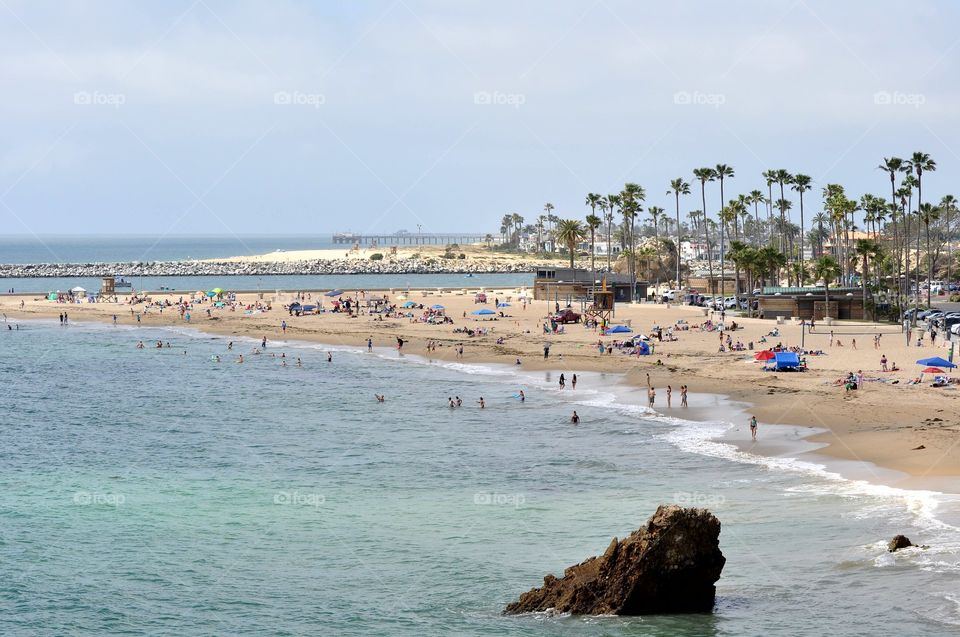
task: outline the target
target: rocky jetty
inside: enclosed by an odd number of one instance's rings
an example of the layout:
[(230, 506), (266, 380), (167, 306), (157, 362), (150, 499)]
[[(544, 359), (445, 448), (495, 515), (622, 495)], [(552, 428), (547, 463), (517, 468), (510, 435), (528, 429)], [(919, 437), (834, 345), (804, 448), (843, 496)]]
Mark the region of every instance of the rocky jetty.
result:
[(370, 260), (348, 259), (279, 262), (193, 261), (164, 261), (127, 263), (21, 264), (0, 264), (0, 278), (20, 277), (29, 278), (122, 276), (126, 277), (153, 276), (317, 275), (360, 274), (519, 273), (533, 272), (536, 266), (534, 262), (516, 261), (438, 259)]
[(545, 611), (593, 615), (605, 614), (630, 615), (677, 613), (707, 613), (713, 610), (715, 599), (715, 585), (726, 561), (719, 548), (720, 521), (707, 510), (668, 505), (659, 507), (646, 525), (622, 540), (613, 539), (604, 554), (567, 568), (561, 579), (549, 574), (545, 577), (543, 587), (530, 590), (505, 608), (505, 614)]

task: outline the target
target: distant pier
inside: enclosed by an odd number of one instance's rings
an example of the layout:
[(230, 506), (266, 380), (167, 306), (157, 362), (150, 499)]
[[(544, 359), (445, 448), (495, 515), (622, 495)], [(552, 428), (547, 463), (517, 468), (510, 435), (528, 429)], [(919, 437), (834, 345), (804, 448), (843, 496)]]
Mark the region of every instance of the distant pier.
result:
[(422, 233), (402, 232), (390, 234), (367, 234), (342, 232), (333, 234), (333, 243), (338, 244), (384, 245), (425, 245), (429, 244), (438, 245), (483, 243), (489, 236), (491, 242), (497, 242), (497, 237), (488, 233)]

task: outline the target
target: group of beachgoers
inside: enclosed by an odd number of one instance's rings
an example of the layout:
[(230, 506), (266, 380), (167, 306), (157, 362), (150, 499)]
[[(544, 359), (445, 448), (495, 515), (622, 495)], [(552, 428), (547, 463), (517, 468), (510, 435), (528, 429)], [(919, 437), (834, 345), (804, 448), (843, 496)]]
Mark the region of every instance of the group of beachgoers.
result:
[[(647, 382), (648, 407), (652, 408), (655, 406), (656, 398), (656, 390), (652, 383), (649, 372), (646, 376)], [(681, 399), (681, 407), (688, 407), (688, 386), (684, 384), (679, 387)], [(667, 384), (665, 392), (667, 407), (672, 409), (672, 400), (673, 390), (672, 385)]]

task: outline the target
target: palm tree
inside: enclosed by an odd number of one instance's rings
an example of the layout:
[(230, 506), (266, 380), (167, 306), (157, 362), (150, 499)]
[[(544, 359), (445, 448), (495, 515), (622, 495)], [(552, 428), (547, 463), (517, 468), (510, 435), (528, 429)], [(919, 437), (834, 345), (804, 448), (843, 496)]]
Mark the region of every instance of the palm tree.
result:
[(612, 235), (612, 225), (616, 209), (620, 206), (621, 200), (619, 195), (615, 194), (608, 194), (606, 198), (607, 209), (605, 213), (605, 219), (607, 223), (607, 271), (611, 272), (611, 261), (612, 249), (611, 245)]
[(819, 212), (814, 216), (813, 221), (817, 224), (818, 242), (818, 256), (823, 256), (823, 245), (824, 231), (823, 226), (825, 223), (829, 223), (829, 218), (823, 212)]
[[(552, 203), (546, 202), (543, 208), (548, 226), (552, 222), (553, 218), (552, 212), (555, 208)], [(547, 232), (552, 235), (552, 229)]]
[(762, 175), (768, 187), (768, 195), (766, 200), (767, 208), (768, 233), (767, 238), (768, 244), (772, 239), (770, 232), (772, 226), (769, 225), (772, 219), (773, 200), (772, 193), (772, 187), (773, 183), (776, 183), (775, 175), (776, 171), (771, 169), (763, 172)]
[(759, 237), (760, 221), (758, 207), (759, 203), (765, 202), (764, 194), (759, 190), (755, 189), (750, 192), (748, 196), (748, 202), (754, 206), (754, 216), (756, 225), (754, 231), (754, 243), (755, 245), (759, 244)]
[[(918, 151), (912, 154), (910, 159), (906, 161), (906, 165), (913, 170), (916, 175), (918, 196), (918, 222), (922, 214), (922, 176), (923, 172), (931, 172), (936, 170), (936, 164), (929, 154)], [(919, 293), (919, 222), (918, 224), (917, 277), (917, 288)], [(928, 305), (930, 301), (930, 287), (928, 278)], [(928, 253), (929, 251), (929, 235), (928, 237)], [(917, 300), (917, 308), (919, 305), (919, 297)]]
[(829, 313), (829, 286), (830, 282), (838, 277), (841, 271), (839, 263), (831, 256), (825, 255), (820, 257), (814, 262), (813, 269), (813, 276), (815, 280), (822, 280), (824, 284), (825, 301), (824, 314), (824, 319)]
[[(784, 185), (792, 182), (792, 177), (789, 172), (784, 169), (779, 169), (772, 171), (771, 176), (774, 182), (779, 184), (780, 192), (780, 198), (778, 202), (780, 209), (781, 225), (785, 225), (786, 220), (785, 209), (783, 205), (786, 201), (784, 191)], [(786, 242), (781, 235), (781, 251), (786, 251)]]
[(590, 234), (591, 254), (591, 281), (595, 281), (595, 233), (597, 228), (601, 227), (603, 222), (601, 218), (593, 214), (591, 214), (586, 216), (586, 226), (589, 230)]
[(670, 181), (670, 190), (668, 194), (672, 191), (675, 196), (677, 230), (676, 235), (677, 239), (676, 243), (677, 275), (677, 287), (681, 288), (681, 264), (680, 249), (681, 239), (680, 235), (681, 229), (680, 223), (679, 200), (680, 195), (686, 195), (690, 194), (690, 185), (681, 176)]
[(927, 306), (931, 307), (931, 296), (932, 292), (930, 283), (933, 279), (933, 266), (934, 256), (931, 250), (930, 241), (930, 223), (939, 219), (940, 209), (927, 202), (919, 205), (918, 212), (918, 221), (922, 222), (925, 228), (926, 242), (927, 270)]
[(799, 261), (802, 267), (804, 255), (803, 245), (804, 221), (803, 194), (811, 188), (812, 179), (807, 175), (797, 173), (793, 178), (792, 183), (792, 189), (799, 193), (800, 213), (800, 240)]
[(510, 231), (513, 225), (512, 215), (507, 214), (502, 217), (501, 224), (500, 232), (504, 237), (504, 243), (507, 243), (509, 241), (509, 237)]
[(511, 215), (511, 220), (514, 227), (514, 234), (516, 245), (519, 247), (520, 234), (524, 218), (516, 212)]
[(951, 212), (957, 212), (958, 200), (951, 193), (943, 196), (939, 205), (945, 214), (945, 233), (947, 244), (948, 255), (946, 280), (948, 283), (952, 282), (952, 265), (953, 259), (951, 225)]
[(621, 211), (624, 217), (624, 222), (628, 229), (630, 252), (628, 263), (632, 285), (631, 290), (630, 301), (633, 302), (636, 288), (636, 244), (635, 221), (638, 214), (642, 209), (640, 202), (645, 201), (645, 190), (636, 183), (627, 182), (621, 192)]
[(904, 163), (902, 159), (897, 157), (884, 158), (878, 169), (886, 171), (889, 175), (891, 190), (891, 221), (894, 240), (894, 246), (896, 253), (897, 282), (896, 295), (897, 306), (902, 313), (901, 300), (900, 298), (903, 291), (902, 270), (902, 260), (896, 214), (897, 208), (896, 174), (904, 171)]
[(583, 226), (579, 220), (571, 220), (561, 219), (558, 223), (556, 230), (556, 236), (557, 240), (568, 248), (570, 261), (570, 268), (574, 269), (574, 260), (576, 252), (576, 246), (584, 239), (584, 230)]
[[(733, 167), (723, 164), (717, 164), (714, 169), (715, 174), (720, 183), (720, 194), (721, 208), (723, 207), (724, 195), (724, 181), (727, 177), (732, 178), (735, 176)], [(721, 295), (725, 295), (725, 268), (724, 261), (725, 257), (724, 234), (724, 224), (721, 220), (720, 229), (720, 257), (721, 263), (720, 267), (721, 273)]]
[[(861, 277), (863, 315), (865, 319), (867, 315), (867, 284), (869, 260), (875, 260), (879, 257), (881, 249), (879, 242), (873, 239), (857, 239), (855, 242), (854, 252), (861, 258), (862, 264), (862, 275)], [(876, 318), (876, 314), (874, 310), (874, 321)]]
[(717, 176), (713, 169), (707, 167), (695, 169), (693, 172), (694, 178), (700, 181), (702, 199), (704, 223), (704, 230), (705, 242), (707, 247), (708, 265), (710, 285), (711, 289), (710, 294), (716, 294), (712, 264), (712, 252), (710, 244), (708, 219), (706, 210), (705, 199), (705, 184), (709, 181), (714, 181)]

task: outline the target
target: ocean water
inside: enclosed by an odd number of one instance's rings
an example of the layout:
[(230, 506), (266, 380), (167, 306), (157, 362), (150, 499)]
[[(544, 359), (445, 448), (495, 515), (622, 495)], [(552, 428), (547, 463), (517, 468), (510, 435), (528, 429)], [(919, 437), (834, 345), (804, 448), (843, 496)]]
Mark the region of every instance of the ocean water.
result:
[[(263, 355), (252, 355), (253, 342), (214, 337), (187, 330), (30, 322), (0, 334), (0, 378), (5, 396), (0, 419), (0, 634), (7, 635), (651, 635), (939, 635), (960, 632), (960, 530), (950, 523), (958, 504), (953, 496), (901, 491), (843, 479), (808, 460), (749, 456), (713, 439), (730, 427), (722, 422), (695, 423), (651, 414), (613, 375), (583, 374), (576, 390), (556, 390), (556, 375), (430, 360), (384, 347), (373, 352), (274, 341)], [(727, 558), (713, 615), (631, 617), (501, 616), (502, 607), (551, 573), (603, 551), (613, 535), (623, 536), (643, 524), (661, 502), (707, 505), (723, 523), (720, 545)], [(931, 547), (888, 554), (884, 543), (898, 532)], [(451, 394), (465, 399), (460, 410), (446, 407)], [(583, 417), (579, 427), (568, 423), (573, 408)], [(155, 339), (171, 342), (171, 348), (152, 349)], [(520, 387), (529, 397), (523, 404), (513, 397)]]

